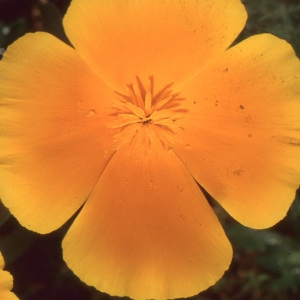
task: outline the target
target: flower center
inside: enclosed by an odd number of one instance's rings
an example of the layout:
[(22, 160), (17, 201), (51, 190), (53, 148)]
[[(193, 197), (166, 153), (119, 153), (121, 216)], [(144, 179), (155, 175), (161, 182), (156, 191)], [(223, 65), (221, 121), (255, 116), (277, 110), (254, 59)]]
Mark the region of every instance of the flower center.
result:
[(116, 92), (119, 97), (118, 101), (114, 105), (115, 112), (112, 115), (116, 117), (112, 125), (113, 128), (120, 128), (120, 133), (115, 137), (117, 138), (121, 135), (131, 139), (135, 137), (137, 133), (144, 129), (148, 130), (150, 143), (154, 137), (158, 138), (163, 146), (171, 147), (177, 132), (183, 129), (181, 120), (182, 121), (187, 110), (183, 108), (181, 103), (184, 98), (179, 97), (179, 93), (173, 93), (171, 88), (173, 84), (168, 84), (156, 93), (154, 91), (154, 80), (152, 76), (150, 76), (147, 85), (143, 85), (139, 77), (136, 77), (136, 84), (127, 84), (127, 94)]

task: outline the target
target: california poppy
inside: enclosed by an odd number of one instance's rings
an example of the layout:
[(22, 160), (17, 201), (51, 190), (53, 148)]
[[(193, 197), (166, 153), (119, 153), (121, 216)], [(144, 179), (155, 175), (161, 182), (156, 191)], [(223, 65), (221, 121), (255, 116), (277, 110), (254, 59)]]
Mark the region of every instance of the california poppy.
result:
[(300, 178), (300, 115), (300, 65), (290, 45), (280, 39), (268, 34), (254, 36), (234, 46), (230, 46), (243, 28), (247, 17), (243, 5), (237, 0), (168, 1), (152, 0), (121, 1), (73, 0), (64, 19), (64, 28), (74, 48), (45, 33), (28, 34), (9, 47), (0, 65), (1, 137), (0, 195), (5, 204), (24, 226), (40, 233), (47, 233), (59, 227), (84, 204), (63, 242), (64, 258), (70, 268), (85, 282), (111, 295), (128, 296), (137, 299), (153, 298), (160, 299), (192, 296), (213, 285), (230, 265), (232, 254), (231, 246), (218, 220), (196, 182), (218, 201), (240, 223), (253, 228), (265, 228), (273, 225), (284, 217), (293, 200)]
[(13, 285), (13, 281), (12, 277), (8, 272), (3, 270), (4, 266), (4, 260), (1, 253), (0, 254), (0, 299), (7, 300), (16, 300), (18, 299), (16, 295), (13, 293), (11, 291)]

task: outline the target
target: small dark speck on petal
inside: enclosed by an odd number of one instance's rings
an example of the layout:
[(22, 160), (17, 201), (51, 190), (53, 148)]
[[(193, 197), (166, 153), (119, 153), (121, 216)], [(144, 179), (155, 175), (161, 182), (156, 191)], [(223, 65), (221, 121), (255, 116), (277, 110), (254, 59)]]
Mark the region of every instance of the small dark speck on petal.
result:
[(241, 176), (244, 171), (240, 169), (233, 171), (234, 175), (239, 176)]

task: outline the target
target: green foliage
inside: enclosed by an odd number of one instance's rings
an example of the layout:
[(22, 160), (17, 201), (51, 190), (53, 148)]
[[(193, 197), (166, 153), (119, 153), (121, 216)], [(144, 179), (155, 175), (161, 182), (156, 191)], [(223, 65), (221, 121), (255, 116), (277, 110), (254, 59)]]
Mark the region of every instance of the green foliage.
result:
[(271, 229), (258, 231), (247, 228), (242, 228), (237, 224), (233, 224), (226, 230), (231, 241), (235, 243), (237, 247), (239, 247), (241, 252), (251, 252), (255, 255), (254, 266), (258, 268), (261, 271), (258, 277), (255, 276), (249, 280), (248, 285), (254, 287), (263, 283), (265, 288), (267, 287), (275, 292), (287, 292), (290, 290), (295, 293), (300, 285), (300, 241), (284, 235)]
[(5, 48), (14, 41), (25, 34), (26, 32), (27, 23), (26, 19), (20, 18), (11, 23), (7, 24), (3, 23), (0, 18), (0, 48)]
[(246, 7), (248, 14), (248, 22), (240, 37), (242, 39), (255, 34), (264, 33), (270, 33), (288, 41), (293, 47), (299, 58), (300, 56), (300, 33), (299, 29), (300, 17), (300, 2), (296, 0), (285, 1), (283, 0), (242, 0), (242, 1)]
[(297, 196), (286, 218), (274, 227), (269, 229), (261, 230), (255, 230), (243, 226), (233, 220), (219, 207), (215, 208), (218, 215), (222, 222), (229, 239), (232, 243), (234, 250), (234, 255), (232, 264), (229, 270), (217, 284), (198, 296), (198, 300), (220, 299), (243, 300), (264, 299), (289, 300), (300, 299), (300, 233), (299, 229), (300, 213), (300, 200)]

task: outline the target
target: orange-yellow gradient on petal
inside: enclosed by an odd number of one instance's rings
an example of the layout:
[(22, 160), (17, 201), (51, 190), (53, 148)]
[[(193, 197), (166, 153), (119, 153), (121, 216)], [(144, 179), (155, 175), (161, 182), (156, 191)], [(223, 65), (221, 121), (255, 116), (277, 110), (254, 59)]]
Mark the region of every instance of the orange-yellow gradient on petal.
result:
[(300, 185), (300, 77), (299, 60), (289, 44), (271, 35), (266, 34), (251, 37), (220, 55), (219, 59), (197, 74), (194, 79), (181, 90), (187, 98), (185, 104), (190, 110), (190, 117), (186, 119), (184, 132), (178, 134), (179, 137), (174, 148), (194, 177), (233, 217), (243, 224), (255, 228), (265, 228), (273, 225), (285, 216), (291, 202), (295, 197), (295, 191)]
[(113, 153), (113, 135), (105, 125), (107, 118), (110, 102), (97, 103), (99, 99), (110, 99), (114, 93), (86, 66), (71, 47), (67, 46), (49, 34), (43, 33), (29, 34), (12, 45), (8, 50), (0, 66), (0, 77), (1, 117), (0, 121), (1, 163), (1, 197), (22, 224), (35, 231), (46, 233), (52, 231), (61, 226), (85, 201), (107, 162), (107, 158)]
[[(148, 132), (144, 127), (138, 136), (134, 147), (124, 146), (118, 151), (107, 166), (85, 206), (64, 240), (63, 245), (69, 266), (75, 273), (80, 272), (82, 280), (98, 287), (103, 291), (113, 291), (117, 295), (129, 295), (134, 299), (163, 299), (185, 297), (195, 294), (215, 283), (217, 277), (221, 277), (231, 260), (231, 247), (215, 215), (198, 186), (180, 160), (172, 150), (166, 151), (157, 143), (145, 152), (143, 144)], [(94, 270), (89, 269), (92, 264), (98, 265)], [(78, 260), (84, 262), (79, 270)], [(71, 251), (76, 244), (77, 251)], [(114, 276), (109, 276), (113, 269)]]
[(72, 1), (64, 20), (64, 26), (67, 34), (78, 53), (106, 82), (117, 88), (128, 83), (138, 75), (144, 80), (150, 75), (154, 75), (159, 85), (168, 84), (171, 80), (178, 83), (190, 77), (200, 68), (227, 48), (234, 40), (244, 27), (246, 20), (246, 12), (239, 0), (203, 0), (199, 1), (149, 0), (119, 0), (115, 1), (107, 0), (95, 0), (81, 1)]
[(2, 255), (0, 252), (0, 299), (3, 300), (15, 300), (19, 299), (15, 294), (11, 292), (11, 290), (13, 286), (13, 279), (10, 273), (6, 271), (3, 270), (4, 266), (4, 260)]
[(214, 284), (229, 267), (232, 256), (231, 246), (218, 220), (198, 185), (203, 187), (213, 197), (240, 223), (255, 228), (265, 228), (273, 225), (284, 217), (295, 196), (300, 180), (300, 64), (291, 47), (284, 41), (270, 35), (255, 36), (229, 48), (246, 23), (246, 11), (239, 0), (165, 1), (151, 0), (73, 0), (64, 19), (64, 26), (73, 48), (45, 33), (28, 34), (9, 47), (0, 65), (0, 197), (11, 212), (24, 226), (40, 233), (46, 233), (58, 228), (78, 210), (82, 208), (63, 241), (64, 259), (78, 277), (105, 293), (137, 299), (166, 299), (192, 296)]

